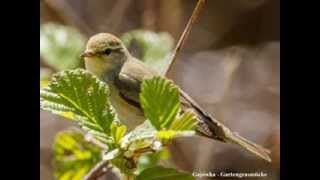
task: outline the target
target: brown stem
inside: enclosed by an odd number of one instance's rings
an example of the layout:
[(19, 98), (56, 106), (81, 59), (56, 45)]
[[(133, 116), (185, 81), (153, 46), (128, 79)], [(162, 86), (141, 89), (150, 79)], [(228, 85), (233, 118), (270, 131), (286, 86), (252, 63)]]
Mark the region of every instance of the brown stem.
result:
[(107, 167), (108, 163), (108, 161), (107, 160), (103, 160), (101, 161), (97, 164), (96, 164), (94, 168), (92, 168), (88, 174), (84, 177), (84, 180), (96, 180), (107, 172), (109, 168)]
[(180, 38), (172, 55), (171, 60), (165, 72), (164, 71), (164, 75), (167, 75), (176, 59), (179, 52), (183, 46), (191, 30), (191, 28), (194, 23), (197, 19), (201, 10), (202, 10), (203, 6), (205, 2), (205, 0), (198, 0), (197, 4), (192, 14), (192, 15), (189, 20), (186, 27), (185, 28)]
[(139, 155), (145, 153), (150, 152), (154, 152), (152, 153), (157, 152), (155, 150), (150, 147), (144, 147), (146, 148), (142, 148), (134, 151), (134, 153)]

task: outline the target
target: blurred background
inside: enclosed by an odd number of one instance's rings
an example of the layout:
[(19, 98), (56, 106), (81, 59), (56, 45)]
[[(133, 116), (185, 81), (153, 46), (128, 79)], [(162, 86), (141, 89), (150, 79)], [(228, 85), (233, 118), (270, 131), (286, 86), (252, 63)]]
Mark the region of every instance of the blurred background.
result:
[[(193, 172), (264, 172), (269, 175), (263, 179), (275, 180), (280, 178), (280, 80), (280, 22), (279, 1), (275, 0), (208, 0), (197, 22), (193, 27), (189, 37), (177, 61), (168, 76), (178, 84), (207, 110), (218, 119), (243, 136), (271, 150), (272, 163), (268, 164), (235, 146), (224, 144), (199, 137), (179, 139), (170, 147), (171, 154), (170, 159), (178, 169)], [(108, 32), (119, 36), (129, 31), (139, 29), (168, 33), (172, 38), (172, 42), (161, 46), (172, 46), (176, 43), (186, 24), (196, 4), (197, 0), (40, 0), (40, 7), (40, 38), (40, 65), (41, 82), (44, 87), (51, 74), (60, 70), (82, 66), (82, 62), (78, 59), (78, 55), (84, 49), (84, 44), (90, 36), (100, 32)], [(53, 180), (52, 153), (52, 145), (56, 133), (69, 127), (74, 124), (48, 112), (41, 110), (40, 117), (41, 134), (40, 143), (40, 171), (42, 180)], [(71, 54), (63, 49), (55, 48), (51, 41), (65, 45), (69, 42), (73, 43)], [(60, 25), (70, 28), (67, 32), (60, 30)], [(54, 38), (50, 34), (53, 28), (58, 35)], [(132, 53), (139, 57), (139, 53), (132, 48)], [(111, 175), (106, 179), (117, 179)], [(76, 59), (69, 61), (65, 59)]]

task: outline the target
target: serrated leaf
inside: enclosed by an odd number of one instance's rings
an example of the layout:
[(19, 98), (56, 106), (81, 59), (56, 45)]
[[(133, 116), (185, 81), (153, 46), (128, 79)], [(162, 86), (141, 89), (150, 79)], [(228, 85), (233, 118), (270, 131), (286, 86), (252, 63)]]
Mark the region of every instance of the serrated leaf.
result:
[(105, 142), (110, 142), (110, 126), (115, 117), (108, 100), (109, 92), (107, 85), (89, 73), (84, 70), (78, 69), (76, 70), (68, 70), (55, 74), (52, 79), (47, 88), (42, 89), (40, 92), (40, 100), (41, 108), (70, 119), (77, 121), (84, 129), (93, 134), (96, 138)]
[(183, 172), (179, 172), (176, 170), (171, 168), (167, 168), (159, 166), (155, 166), (144, 170), (136, 177), (136, 180), (193, 180), (195, 179), (191, 174)]
[(114, 141), (115, 144), (119, 144), (121, 139), (122, 139), (125, 134), (127, 130), (127, 127), (124, 125), (122, 125), (114, 123), (111, 126), (111, 136), (113, 137)]
[(144, 80), (142, 84), (142, 90), (140, 94), (140, 101), (144, 111), (146, 118), (150, 120), (151, 124), (158, 130), (164, 129), (168, 129), (176, 117), (180, 109), (179, 95), (179, 91), (177, 87), (170, 81), (160, 77), (155, 77), (151, 79)]
[[(141, 30), (135, 30), (124, 34), (121, 39), (129, 50), (137, 57), (143, 61), (147, 66), (157, 71), (162, 74), (168, 65), (170, 60), (171, 52), (173, 48), (174, 42), (173, 38), (169, 34), (164, 32), (156, 33), (151, 31)], [(138, 51), (141, 53), (134, 53)]]
[(50, 23), (40, 25), (40, 55), (47, 64), (51, 66), (58, 71), (63, 70), (76, 68), (81, 65), (81, 61), (79, 55), (82, 51), (85, 45), (85, 39), (77, 30), (67, 26)]
[(53, 147), (54, 163), (54, 174), (57, 179), (62, 180), (70, 180), (68, 179), (78, 180), (82, 179), (91, 168), (97, 163), (101, 160), (101, 149), (98, 147), (85, 141), (85, 139), (82, 133), (74, 131), (64, 131), (66, 132), (61, 132), (56, 135)]
[(194, 130), (196, 127), (198, 122), (196, 116), (191, 112), (184, 112), (180, 117), (175, 120), (174, 121), (171, 125), (169, 129), (171, 130), (178, 131), (187, 131)]

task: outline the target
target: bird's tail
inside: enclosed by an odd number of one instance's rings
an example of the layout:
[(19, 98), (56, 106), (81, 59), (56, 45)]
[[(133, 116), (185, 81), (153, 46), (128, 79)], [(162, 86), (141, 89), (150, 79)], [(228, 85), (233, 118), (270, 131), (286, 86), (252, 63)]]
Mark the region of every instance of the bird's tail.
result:
[(242, 137), (236, 133), (234, 132), (230, 132), (232, 133), (228, 133), (225, 138), (226, 141), (231, 143), (240, 145), (242, 147), (248, 151), (269, 162), (271, 162), (271, 159), (269, 155), (270, 154), (270, 150), (267, 149), (246, 139)]
[[(236, 133), (231, 131), (231, 130), (218, 121), (209, 114), (204, 111), (195, 101), (185, 93), (181, 90), (180, 89), (180, 93), (183, 98), (189, 103), (187, 104), (192, 106), (191, 111), (195, 112), (195, 114), (197, 114), (199, 122), (197, 131), (199, 134), (209, 138), (221, 141), (240, 145), (241, 147), (263, 159), (271, 163), (271, 159), (269, 155), (270, 151), (257, 144), (254, 143), (242, 137)], [(190, 110), (190, 106), (188, 109)]]
[(199, 124), (198, 133), (211, 139), (213, 139), (228, 143), (236, 144), (259, 157), (271, 163), (271, 159), (269, 155), (270, 151), (269, 150), (259, 145), (252, 142), (232, 131), (221, 123), (219, 122), (208, 114), (203, 113), (203, 110), (200, 115), (201, 120)]

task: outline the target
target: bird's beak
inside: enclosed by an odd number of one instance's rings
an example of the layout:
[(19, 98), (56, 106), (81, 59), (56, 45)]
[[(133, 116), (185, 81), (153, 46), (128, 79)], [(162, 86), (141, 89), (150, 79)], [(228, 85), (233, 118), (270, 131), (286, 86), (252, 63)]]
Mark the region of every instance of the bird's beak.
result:
[(81, 58), (90, 57), (94, 56), (94, 53), (90, 51), (86, 51), (80, 55)]

